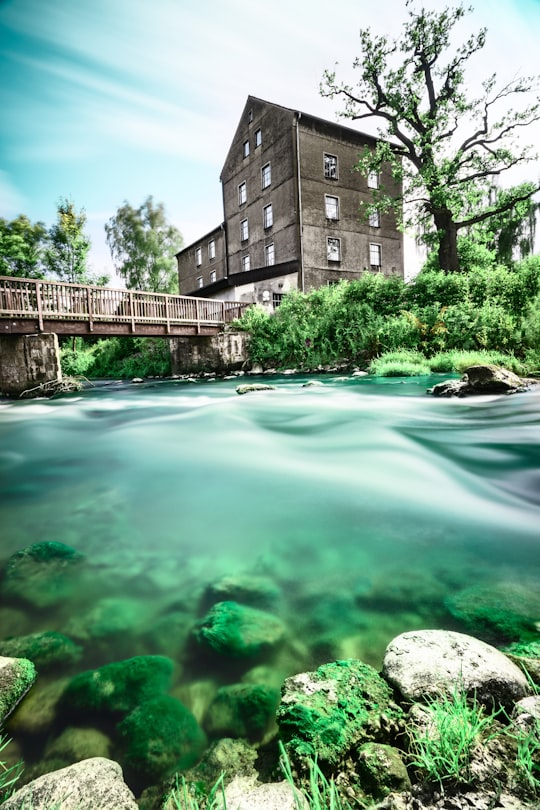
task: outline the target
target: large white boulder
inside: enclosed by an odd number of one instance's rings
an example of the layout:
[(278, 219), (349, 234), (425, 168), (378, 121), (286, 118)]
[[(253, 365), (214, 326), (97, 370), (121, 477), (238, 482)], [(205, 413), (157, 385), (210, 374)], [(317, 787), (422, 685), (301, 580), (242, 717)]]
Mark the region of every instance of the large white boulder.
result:
[(403, 633), (391, 641), (385, 652), (383, 662), (383, 676), (408, 700), (417, 701), (443, 694), (451, 695), (456, 689), (470, 695), (475, 695), (480, 702), (490, 705), (511, 707), (515, 702), (531, 693), (525, 674), (502, 653), (490, 645), (467, 635), (451, 631), (437, 630), (423, 630)]

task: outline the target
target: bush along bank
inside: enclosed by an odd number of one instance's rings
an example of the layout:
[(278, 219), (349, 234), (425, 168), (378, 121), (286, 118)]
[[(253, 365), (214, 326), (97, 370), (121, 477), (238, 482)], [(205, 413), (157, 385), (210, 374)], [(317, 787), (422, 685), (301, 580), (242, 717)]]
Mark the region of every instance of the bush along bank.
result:
[[(458, 360), (460, 353), (489, 353), (491, 359), (482, 362), (496, 362), (525, 375), (540, 371), (540, 257), (531, 257), (509, 268), (502, 266), (479, 266), (458, 274), (446, 274), (427, 265), (414, 281), (406, 284), (400, 278), (387, 278), (369, 273), (352, 282), (342, 282), (304, 294), (295, 292), (287, 294), (274, 315), (269, 315), (258, 307), (251, 307), (234, 326), (250, 332), (250, 361), (265, 368), (284, 368), (315, 369), (320, 366), (346, 364), (366, 368), (372, 360), (388, 352), (411, 351), (428, 361), (436, 357), (446, 366), (449, 362), (441, 359), (447, 353)], [(459, 369), (440, 368), (445, 371)]]
[[(106, 713), (118, 726), (120, 761), (131, 780), (156, 781), (136, 801), (117, 764), (104, 754), (46, 773), (15, 792), (1, 804), (9, 810), (52, 808), (94, 810), (116, 807), (152, 810), (201, 810), (211, 808), (260, 808), (270, 810), (348, 810), (371, 807), (389, 810), (499, 807), (530, 808), (540, 800), (540, 648), (539, 642), (513, 643), (505, 653), (473, 636), (446, 630), (421, 630), (400, 634), (387, 645), (381, 672), (356, 659), (335, 661), (285, 679), (280, 692), (259, 686), (225, 687), (218, 696), (221, 731), (230, 733), (209, 746), (195, 718), (178, 699), (165, 695), (173, 665), (164, 658), (129, 659), (74, 678), (60, 695), (59, 703), (73, 713), (72, 723), (84, 726), (84, 711)], [(196, 630), (198, 635), (212, 628), (212, 641), (221, 636), (226, 647), (234, 641), (234, 657), (247, 655), (242, 640), (256, 636), (274, 644), (275, 622), (261, 609), (249, 608), (244, 616), (239, 606), (223, 608), (220, 621), (209, 615)], [(2, 699), (13, 708), (33, 683), (33, 672), (17, 692), (2, 686)], [(7, 674), (33, 669), (25, 659), (4, 659)], [(0, 782), (5, 797), (17, 776), (6, 764)], [(273, 714), (278, 725), (265, 737)]]

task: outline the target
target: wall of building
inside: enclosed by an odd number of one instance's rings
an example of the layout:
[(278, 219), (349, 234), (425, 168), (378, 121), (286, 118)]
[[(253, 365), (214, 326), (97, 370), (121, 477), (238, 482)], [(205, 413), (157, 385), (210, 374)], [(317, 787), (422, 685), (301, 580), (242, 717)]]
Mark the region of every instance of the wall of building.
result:
[[(202, 279), (202, 287), (207, 285), (226, 277), (226, 242), (224, 226), (219, 226), (177, 255), (179, 279), (179, 292), (183, 295), (189, 294), (200, 288), (201, 284), (198, 279)], [(212, 242), (214, 243), (214, 256), (211, 255), (210, 247)], [(200, 265), (198, 261), (197, 250), (200, 250)], [(214, 280), (212, 273), (216, 273)]]
[[(249, 256), (251, 270), (263, 267), (267, 264), (265, 247), (274, 244), (274, 264), (296, 260), (298, 253), (298, 241), (295, 168), (293, 149), (293, 114), (291, 110), (264, 103), (251, 98), (245, 108), (222, 171), (224, 215), (227, 226), (229, 261), (229, 275), (243, 272), (243, 257)], [(272, 204), (273, 224), (269, 228), (264, 227), (263, 210), (268, 204)], [(271, 183), (267, 188), (262, 189), (262, 168), (270, 163)], [(241, 222), (247, 219), (249, 235), (247, 240), (241, 240)], [(246, 190), (246, 201), (242, 204), (239, 199), (239, 186), (244, 183)], [(261, 143), (256, 147), (256, 131), (260, 131)], [(245, 156), (244, 147), (249, 142), (249, 154)]]
[[(306, 292), (332, 281), (358, 278), (364, 271), (370, 271), (370, 243), (381, 245), (381, 272), (387, 276), (395, 274), (403, 276), (402, 238), (396, 227), (395, 216), (391, 213), (380, 214), (379, 227), (372, 227), (359, 213), (360, 203), (370, 203), (373, 197), (366, 178), (353, 169), (361, 150), (375, 143), (369, 137), (308, 116), (302, 116), (300, 120), (300, 134), (301, 198), (302, 204), (305, 287)], [(337, 160), (337, 177), (325, 178), (324, 153), (334, 156)], [(327, 218), (326, 195), (339, 200), (338, 220)], [(328, 238), (339, 239), (340, 261), (331, 261), (328, 257)], [(385, 172), (380, 178), (380, 184), (392, 192), (398, 192), (390, 172)]]
[(58, 341), (57, 334), (15, 335), (0, 335), (0, 393), (7, 396), (18, 396), (23, 392), (45, 383), (62, 379)]

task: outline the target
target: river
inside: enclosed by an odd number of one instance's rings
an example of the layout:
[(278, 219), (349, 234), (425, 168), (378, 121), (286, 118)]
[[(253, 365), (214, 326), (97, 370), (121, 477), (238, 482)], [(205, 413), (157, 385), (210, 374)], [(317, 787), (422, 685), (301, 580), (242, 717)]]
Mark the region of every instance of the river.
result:
[[(185, 701), (195, 703), (196, 683), (211, 681), (214, 689), (232, 676), (197, 661), (189, 643), (192, 629), (208, 607), (204, 597), (207, 587), (225, 577), (255, 577), (274, 593), (274, 607), (288, 628), (289, 652), (270, 662), (276, 684), (287, 674), (341, 657), (357, 657), (379, 668), (386, 643), (403, 630), (431, 627), (460, 628), (447, 606), (455, 594), (476, 584), (537, 587), (540, 580), (540, 390), (509, 397), (437, 400), (425, 395), (426, 388), (441, 378), (391, 379), (322, 375), (318, 385), (304, 385), (310, 378), (298, 376), (189, 382), (181, 380), (101, 385), (55, 399), (0, 403), (1, 560), (31, 544), (43, 541), (63, 542), (85, 555), (90, 576), (66, 599), (43, 607), (4, 598), (0, 611), (3, 637), (51, 629), (74, 637), (84, 650), (79, 669), (145, 653), (168, 655), (177, 662), (176, 688)], [(272, 383), (277, 389), (238, 396), (235, 387), (243, 381)]]

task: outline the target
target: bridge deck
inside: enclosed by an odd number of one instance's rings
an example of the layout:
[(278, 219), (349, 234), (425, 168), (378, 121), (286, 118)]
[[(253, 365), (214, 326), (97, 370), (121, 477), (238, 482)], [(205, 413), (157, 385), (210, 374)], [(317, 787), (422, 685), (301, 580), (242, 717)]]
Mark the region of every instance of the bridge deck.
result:
[(142, 336), (174, 336), (204, 334), (214, 334), (240, 315), (247, 305), (243, 303), (93, 286), (84, 286), (53, 281), (0, 276), (0, 334), (31, 334), (43, 332), (53, 332), (66, 335), (89, 335), (104, 336), (119, 335)]

